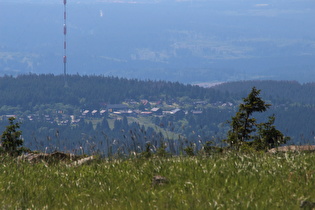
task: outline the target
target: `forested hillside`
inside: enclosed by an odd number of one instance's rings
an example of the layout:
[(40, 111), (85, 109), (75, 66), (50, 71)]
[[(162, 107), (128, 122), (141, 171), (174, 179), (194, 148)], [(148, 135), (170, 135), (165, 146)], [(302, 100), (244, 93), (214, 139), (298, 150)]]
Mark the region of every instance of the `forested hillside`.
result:
[(226, 97), (219, 93), (219, 91), (212, 89), (207, 89), (196, 86), (182, 84), (162, 81), (153, 81), (149, 80), (145, 81), (134, 79), (127, 79), (115, 77), (93, 76), (67, 75), (67, 88), (64, 84), (64, 77), (60, 75), (56, 76), (49, 74), (43, 75), (29, 74), (15, 77), (9, 76), (0, 77), (0, 98), (1, 96), (0, 106), (18, 106), (24, 109), (31, 109), (36, 105), (61, 103), (73, 106), (82, 106), (98, 108), (103, 103), (117, 104), (129, 99), (166, 100), (173, 98), (184, 97), (189, 97), (190, 99), (207, 100), (213, 102), (222, 100)]
[(262, 92), (262, 96), (267, 99), (271, 101), (275, 104), (289, 103), (302, 104), (306, 104), (315, 105), (315, 83), (309, 83), (301, 84), (295, 81), (281, 81), (263, 80), (259, 81), (255, 80), (253, 81), (246, 81), (230, 82), (221, 84), (214, 87), (214, 89), (222, 91), (226, 91), (233, 94), (237, 94), (235, 96), (243, 97), (247, 94), (249, 89), (255, 86), (259, 89), (263, 90)]
[(227, 122), (236, 112), (238, 105), (254, 85), (261, 90), (261, 97), (272, 105), (268, 112), (255, 116), (259, 122), (265, 121), (270, 115), (275, 114), (277, 128), (292, 139), (290, 144), (314, 143), (315, 95), (315, 83), (301, 84), (289, 81), (253, 81), (226, 83), (210, 88), (203, 88), (198, 86), (162, 81), (127, 79), (115, 77), (68, 75), (66, 87), (63, 76), (27, 74), (16, 77), (6, 76), (0, 78), (0, 115), (3, 116), (0, 122), (3, 129), (7, 124), (7, 117), (14, 115), (22, 123), (21, 127), (26, 146), (34, 149), (51, 151), (57, 149), (62, 150), (100, 152), (108, 154), (113, 151), (127, 153), (130, 148), (143, 151), (148, 141), (157, 148), (165, 142), (173, 146), (168, 148), (174, 153), (180, 152), (175, 148), (193, 146), (197, 149), (207, 142), (220, 146), (227, 133), (229, 126)]

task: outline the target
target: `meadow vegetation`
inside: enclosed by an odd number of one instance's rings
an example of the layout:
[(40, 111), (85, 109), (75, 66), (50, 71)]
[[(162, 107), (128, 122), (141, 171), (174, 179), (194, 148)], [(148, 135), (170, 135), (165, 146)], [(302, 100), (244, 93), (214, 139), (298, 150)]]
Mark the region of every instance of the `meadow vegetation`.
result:
[[(0, 168), (0, 205), (5, 209), (145, 209), (273, 209), (277, 208), (295, 209), (299, 207), (301, 201), (315, 199), (314, 180), (315, 167), (314, 163), (315, 153), (287, 153), (283, 154), (253, 153), (229, 153), (215, 154), (207, 157), (203, 156), (187, 157), (181, 156), (169, 158), (154, 157), (150, 158), (133, 158), (113, 160), (99, 159), (89, 164), (74, 167), (70, 167), (63, 164), (49, 164), (41, 163), (33, 164), (13, 159), (9, 156), (2, 156)], [(152, 185), (152, 179), (156, 174), (167, 178), (168, 182), (162, 185)]]

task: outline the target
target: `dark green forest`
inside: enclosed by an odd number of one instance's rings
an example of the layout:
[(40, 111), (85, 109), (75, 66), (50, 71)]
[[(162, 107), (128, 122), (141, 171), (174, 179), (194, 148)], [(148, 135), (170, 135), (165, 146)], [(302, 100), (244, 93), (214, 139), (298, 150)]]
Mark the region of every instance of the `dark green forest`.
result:
[(222, 100), (225, 98), (219, 91), (212, 89), (206, 89), (196, 86), (186, 85), (176, 82), (154, 81), (148, 80), (144, 81), (135, 79), (127, 79), (115, 77), (93, 76), (67, 75), (67, 81), (68, 87), (64, 88), (64, 78), (62, 75), (56, 76), (49, 74), (43, 75), (29, 74), (15, 77), (11, 76), (0, 77), (0, 95), (1, 97), (0, 106), (6, 106), (19, 107), (22, 111), (31, 110), (34, 106), (44, 104), (52, 104), (61, 103), (77, 107), (91, 107), (96, 108), (105, 103), (115, 104), (120, 103), (128, 99), (140, 99), (157, 100), (161, 99), (165, 100), (169, 100), (180, 97), (188, 97), (192, 99), (215, 101)]
[(295, 81), (281, 81), (265, 80), (259, 81), (255, 80), (253, 81), (242, 81), (225, 83), (218, 85), (212, 88), (221, 91), (226, 91), (235, 96), (233, 97), (244, 97), (253, 86), (257, 87), (257, 88), (262, 90), (261, 96), (269, 100), (275, 105), (288, 104), (304, 105), (308, 105), (312, 106), (315, 105), (315, 82), (309, 83), (301, 84)]
[[(314, 144), (315, 94), (315, 83), (302, 84), (292, 81), (247, 81), (226, 83), (209, 88), (183, 84), (176, 82), (129, 79), (115, 77), (95, 76), (67, 75), (67, 86), (65, 86), (63, 75), (43, 75), (29, 74), (15, 77), (11, 76), (0, 77), (0, 102), (1, 128), (5, 128), (9, 116), (15, 116), (21, 124), (22, 135), (26, 146), (34, 150), (47, 151), (61, 150), (79, 153), (94, 152), (109, 154), (115, 150), (115, 154), (127, 154), (128, 150), (137, 151), (144, 151), (145, 147), (148, 142), (157, 148), (164, 144), (168, 144), (168, 150), (175, 154), (181, 152), (177, 149), (193, 145), (196, 151), (208, 142), (212, 143), (217, 146), (222, 146), (222, 141), (226, 136), (229, 129), (228, 122), (235, 113), (239, 104), (254, 86), (261, 90), (261, 97), (272, 105), (267, 112), (255, 116), (258, 121), (265, 121), (272, 114), (276, 115), (275, 125), (287, 136), (291, 137), (289, 144)], [(104, 115), (83, 115), (84, 110), (95, 111), (105, 110)], [(115, 104), (124, 105), (124, 110), (118, 110), (114, 111), (107, 108)], [(156, 114), (152, 113), (153, 108), (161, 109), (164, 113)]]

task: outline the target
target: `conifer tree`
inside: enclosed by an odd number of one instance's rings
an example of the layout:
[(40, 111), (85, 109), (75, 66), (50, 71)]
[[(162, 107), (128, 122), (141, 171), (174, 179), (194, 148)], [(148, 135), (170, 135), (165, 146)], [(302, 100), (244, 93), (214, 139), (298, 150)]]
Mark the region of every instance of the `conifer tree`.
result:
[[(236, 114), (232, 119), (230, 123), (231, 128), (225, 141), (229, 144), (230, 147), (238, 150), (243, 147), (248, 146), (258, 150), (266, 149), (274, 147), (284, 143), (289, 139), (278, 130), (277, 130), (273, 124), (275, 120), (274, 116), (269, 117), (269, 121), (266, 123), (256, 124), (256, 118), (252, 117), (253, 113), (258, 112), (265, 112), (271, 105), (266, 103), (259, 97), (260, 91), (253, 87), (249, 95), (245, 98), (243, 100), (244, 103), (240, 104), (238, 112)], [(256, 132), (258, 128), (258, 134)]]
[(257, 125), (258, 131), (257, 135), (255, 136), (255, 140), (253, 145), (256, 150), (267, 150), (278, 146), (282, 144), (284, 144), (290, 139), (289, 137), (285, 137), (280, 131), (276, 129), (275, 125), (273, 125), (275, 120), (275, 116), (273, 114), (271, 117), (270, 115), (268, 122), (264, 123), (261, 123)]
[(14, 117), (10, 117), (9, 119), (8, 117), (9, 124), (10, 125), (6, 126), (6, 130), (2, 133), (1, 140), (1, 144), (3, 152), (10, 155), (15, 156), (13, 155), (18, 155), (22, 152), (22, 148), (20, 148), (23, 144), (23, 139), (21, 138), (22, 132), (23, 131), (18, 130), (20, 127), (20, 123), (16, 122), (17, 123), (14, 122), (15, 118)]

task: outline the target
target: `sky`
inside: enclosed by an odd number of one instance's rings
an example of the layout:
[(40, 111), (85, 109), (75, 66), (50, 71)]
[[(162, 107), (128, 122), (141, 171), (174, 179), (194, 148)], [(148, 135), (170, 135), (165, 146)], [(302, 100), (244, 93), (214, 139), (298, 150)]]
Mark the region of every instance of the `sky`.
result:
[[(188, 83), (257, 79), (296, 80), (303, 82), (311, 82), (315, 76), (315, 2), (311, 0), (203, 0), (180, 1), (160, 0), (109, 0), (67, 0), (67, 68), (69, 74), (94, 74), (111, 75), (130, 78), (155, 79), (177, 81)], [(0, 74), (50, 73), (59, 74), (63, 73), (63, 1), (31, 0), (0, 0)]]

